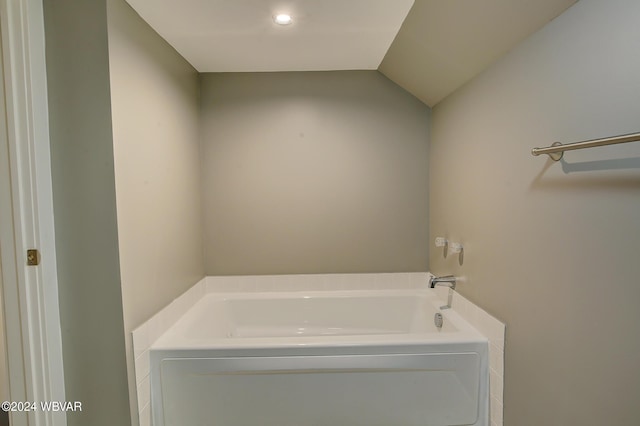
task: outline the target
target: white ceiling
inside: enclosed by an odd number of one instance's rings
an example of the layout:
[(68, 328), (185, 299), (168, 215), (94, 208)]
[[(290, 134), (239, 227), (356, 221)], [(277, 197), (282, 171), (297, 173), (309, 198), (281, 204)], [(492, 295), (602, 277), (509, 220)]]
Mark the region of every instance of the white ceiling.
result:
[[(140, 16), (200, 72), (303, 71), (326, 70), (377, 69), (415, 0), (127, 0)], [(293, 17), (293, 23), (287, 26), (277, 26), (271, 17), (279, 13), (290, 13)]]

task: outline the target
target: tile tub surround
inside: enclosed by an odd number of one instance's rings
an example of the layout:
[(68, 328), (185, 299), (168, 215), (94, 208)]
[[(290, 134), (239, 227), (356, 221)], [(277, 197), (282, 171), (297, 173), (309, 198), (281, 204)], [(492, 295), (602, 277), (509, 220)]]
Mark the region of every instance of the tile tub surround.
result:
[[(208, 293), (244, 292), (315, 291), (401, 289), (427, 289), (431, 274), (424, 272), (412, 273), (333, 274), (245, 276), (222, 276), (206, 277), (143, 324), (132, 332), (135, 364), (139, 420), (141, 426), (151, 426), (150, 393), (150, 384), (149, 377), (150, 367), (149, 348), (163, 334), (202, 297)], [(502, 426), (502, 399), (504, 336), (504, 325), (465, 298), (454, 292), (452, 308), (490, 340), (490, 402), (491, 426)], [(448, 289), (442, 287), (435, 289), (443, 302), (447, 299)]]

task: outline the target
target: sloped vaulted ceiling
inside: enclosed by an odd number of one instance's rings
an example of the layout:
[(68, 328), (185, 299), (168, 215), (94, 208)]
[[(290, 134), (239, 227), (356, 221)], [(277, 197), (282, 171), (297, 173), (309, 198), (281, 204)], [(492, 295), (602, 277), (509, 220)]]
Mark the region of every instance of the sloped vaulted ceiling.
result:
[[(126, 0), (155, 30), (200, 72), (312, 71), (358, 69), (376, 69), (428, 105), (433, 106), (468, 81), (509, 50), (572, 5), (576, 0), (301, 0), (300, 0)], [(271, 16), (284, 12), (294, 15), (293, 23), (285, 27), (275, 25)]]
[(428, 105), (433, 106), (483, 70), (520, 42), (559, 15), (577, 0), (416, 0), (413, 6), (379, 68), (380, 72)]

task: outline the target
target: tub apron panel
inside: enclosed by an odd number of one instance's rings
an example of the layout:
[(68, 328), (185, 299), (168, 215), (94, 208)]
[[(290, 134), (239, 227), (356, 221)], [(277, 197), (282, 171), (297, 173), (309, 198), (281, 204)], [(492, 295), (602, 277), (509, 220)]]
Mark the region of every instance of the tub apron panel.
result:
[(160, 388), (163, 411), (156, 411), (156, 426), (198, 425), (223, 426), (231, 425), (326, 426), (344, 425), (369, 426), (476, 425), (479, 418), (480, 358), (477, 353), (431, 353), (425, 354), (267, 357), (234, 357), (199, 359), (171, 358), (163, 360), (160, 367)]

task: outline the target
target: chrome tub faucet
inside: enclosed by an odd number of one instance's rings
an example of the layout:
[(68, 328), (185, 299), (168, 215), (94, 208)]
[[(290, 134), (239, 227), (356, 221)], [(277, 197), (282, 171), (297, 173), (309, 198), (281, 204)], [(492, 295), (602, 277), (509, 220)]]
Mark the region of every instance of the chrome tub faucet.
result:
[(447, 304), (440, 307), (441, 310), (450, 309), (452, 304), (453, 291), (456, 286), (456, 278), (452, 275), (446, 275), (448, 276), (436, 277), (431, 277), (429, 283), (429, 287), (433, 289), (437, 286), (445, 286), (450, 288), (448, 296)]
[(456, 285), (456, 278), (452, 275), (446, 275), (448, 276), (437, 277), (433, 277), (430, 279), (429, 286), (431, 288), (435, 288), (436, 285), (445, 286), (452, 288), (450, 289), (455, 289)]

